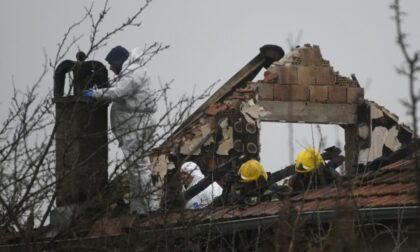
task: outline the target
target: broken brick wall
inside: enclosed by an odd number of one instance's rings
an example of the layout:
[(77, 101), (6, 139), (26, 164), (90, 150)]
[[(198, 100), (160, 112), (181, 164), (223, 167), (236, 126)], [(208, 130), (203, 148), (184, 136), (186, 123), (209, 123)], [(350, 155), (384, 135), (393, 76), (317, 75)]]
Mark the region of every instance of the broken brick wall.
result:
[(319, 47), (315, 45), (313, 46), (307, 44), (303, 47), (300, 47), (293, 50), (284, 57), (270, 66), (264, 74), (264, 78), (258, 87), (259, 99), (262, 100), (293, 101), (331, 103), (331, 104), (340, 103), (356, 104), (364, 96), (363, 88), (360, 87), (355, 77), (349, 78), (342, 76), (338, 72), (333, 69), (328, 60), (323, 59)]
[(366, 163), (404, 147), (412, 141), (413, 133), (409, 128), (398, 123), (398, 117), (376, 103), (364, 99), (364, 90), (360, 86), (354, 74), (349, 78), (341, 75), (333, 69), (329, 62), (322, 57), (319, 46), (307, 44), (303, 47), (299, 47), (291, 51), (284, 57), (270, 66), (264, 74), (264, 79), (258, 82), (258, 93), (259, 103), (264, 110), (262, 120), (288, 122), (319, 123), (338, 124), (346, 130), (346, 153), (348, 165), (359, 163)]

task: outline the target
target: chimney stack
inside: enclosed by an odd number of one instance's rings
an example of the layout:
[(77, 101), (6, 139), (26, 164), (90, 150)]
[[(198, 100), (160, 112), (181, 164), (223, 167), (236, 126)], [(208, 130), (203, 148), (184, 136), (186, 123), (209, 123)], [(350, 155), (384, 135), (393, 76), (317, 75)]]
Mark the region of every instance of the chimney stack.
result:
[[(109, 87), (107, 68), (99, 61), (85, 61), (85, 57), (79, 57), (84, 52), (78, 52), (77, 61), (65, 60), (57, 66), (54, 75), (54, 101), (56, 105), (56, 129), (55, 133), (56, 143), (56, 207), (78, 208), (82, 205), (86, 207), (94, 206), (101, 202), (101, 194), (107, 183), (108, 175), (108, 149), (107, 108), (109, 103), (82, 96), (82, 91), (96, 86), (102, 88)], [(74, 74), (69, 93), (73, 90), (74, 95), (65, 96), (64, 88), (66, 76), (70, 71)]]

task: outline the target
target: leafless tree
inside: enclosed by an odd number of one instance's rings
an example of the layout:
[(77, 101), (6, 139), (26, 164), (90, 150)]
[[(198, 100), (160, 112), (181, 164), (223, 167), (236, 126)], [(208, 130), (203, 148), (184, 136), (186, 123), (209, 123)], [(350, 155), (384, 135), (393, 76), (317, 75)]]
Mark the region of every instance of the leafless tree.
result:
[[(409, 44), (407, 40), (408, 34), (403, 29), (402, 22), (403, 24), (403, 17), (407, 14), (401, 10), (400, 0), (395, 0), (389, 7), (395, 12), (393, 17), (396, 26), (397, 42), (403, 56), (403, 62), (401, 66), (396, 68), (397, 73), (407, 78), (409, 91), (409, 96), (408, 100), (401, 100), (402, 103), (411, 117), (414, 133), (415, 149), (414, 154), (416, 181), (416, 189), (417, 202), (420, 203), (420, 159), (418, 155), (419, 146), (418, 143), (418, 103), (420, 99), (420, 89), (416, 86), (417, 76), (420, 71), (419, 51), (410, 52), (409, 48)], [(420, 225), (420, 209), (418, 212), (418, 222)], [(418, 239), (420, 242), (420, 231), (416, 230), (419, 234)]]
[(415, 85), (417, 80), (417, 75), (420, 71), (419, 58), (419, 51), (409, 52), (410, 45), (407, 41), (408, 34), (404, 32), (402, 25), (403, 17), (407, 14), (401, 10), (400, 4), (400, 0), (395, 0), (390, 7), (394, 12), (393, 18), (395, 22), (397, 35), (397, 43), (400, 49), (403, 56), (403, 62), (400, 67), (396, 68), (397, 73), (407, 78), (408, 82), (409, 92), (409, 100), (402, 100), (402, 104), (407, 108), (408, 112), (411, 116), (413, 128), (417, 136), (418, 125), (417, 116), (417, 107), (420, 97), (418, 87), (417, 89)]
[[(86, 57), (103, 48), (112, 36), (118, 36), (125, 28), (141, 26), (140, 18), (143, 12), (150, 4), (152, 0), (147, 0), (144, 4), (140, 6), (136, 12), (119, 25), (109, 31), (101, 32), (103, 22), (111, 10), (107, 0), (98, 10), (94, 5), (84, 8), (85, 13), (82, 18), (67, 29), (52, 60), (45, 54), (44, 70), (32, 86), (26, 90), (14, 89), (8, 113), (0, 129), (0, 235), (17, 231), (27, 246), (25, 250), (30, 251), (30, 244), (34, 238), (34, 230), (44, 229), (48, 224), (48, 217), (55, 208), (56, 186), (55, 165), (56, 161), (54, 139), (57, 128), (52, 92), (45, 94), (39, 89), (51, 70), (55, 70), (59, 63), (68, 56), (70, 51), (78, 47), (84, 36), (78, 35), (78, 28), (87, 21), (91, 28), (89, 34)], [(145, 149), (139, 149), (140, 154), (136, 158), (146, 157), (150, 150), (171, 134), (184, 120), (188, 116), (192, 106), (207, 96), (209, 89), (200, 94), (186, 95), (172, 102), (169, 96), (171, 83), (161, 84), (154, 94), (156, 103), (160, 104), (161, 113), (154, 126), (154, 135), (148, 140), (151, 144)], [(404, 57), (404, 64), (396, 71), (408, 79), (410, 94), (409, 101), (403, 102), (412, 116), (413, 125), (417, 138), (417, 106), (419, 99), (419, 94), (415, 86), (416, 76), (420, 69), (418, 61), (418, 52), (410, 54), (408, 50), (407, 36), (402, 30), (402, 18), (404, 13), (400, 9), (399, 0), (395, 0), (391, 7), (395, 12), (395, 19), (397, 30), (397, 41)], [(291, 251), (296, 250), (298, 241), (313, 239), (309, 237), (302, 237), (305, 233), (301, 229), (299, 219), (290, 219), (292, 215), (287, 212), (282, 218), (289, 221), (281, 223), (280, 229), (274, 230), (272, 239), (276, 239), (278, 235), (282, 235), (281, 245), (286, 246)], [(142, 66), (144, 66), (157, 55), (169, 47), (159, 43), (152, 43), (144, 47)], [(127, 157), (111, 161), (112, 172), (109, 176), (110, 180), (115, 180), (125, 173), (127, 168), (125, 164)], [(194, 242), (194, 238), (186, 237), (180, 241), (175, 240), (167, 241), (166, 249), (170, 248), (167, 244), (173, 244), (184, 250)], [(330, 233), (317, 230), (314, 236), (320, 244), (328, 242)], [(264, 234), (258, 230), (255, 237), (247, 246), (253, 246), (258, 247), (264, 239)], [(399, 246), (404, 242), (404, 238), (394, 237), (394, 231), (385, 227)], [(208, 233), (199, 238), (207, 242), (207, 249), (210, 249), (210, 242), (213, 237)], [(354, 218), (353, 213), (344, 212), (337, 215), (346, 215), (340, 219), (345, 220)], [(290, 125), (289, 131), (290, 135), (289, 143), (292, 143), (293, 129)], [(345, 240), (346, 232), (342, 231), (339, 238)], [(107, 144), (116, 140), (110, 132), (111, 137)], [(420, 172), (417, 168), (417, 178), (420, 182)], [(350, 223), (353, 232), (355, 224)], [(347, 244), (350, 248), (355, 244)], [(71, 94), (71, 87), (67, 94)]]
[[(55, 207), (56, 194), (55, 189), (57, 182), (55, 172), (55, 135), (57, 128), (52, 92), (44, 93), (40, 87), (46, 83), (50, 83), (48, 72), (54, 71), (62, 60), (69, 56), (69, 52), (80, 47), (84, 37), (79, 33), (82, 25), (88, 23), (90, 27), (86, 57), (105, 47), (110, 38), (117, 36), (126, 29), (132, 27), (136, 28), (140, 27), (142, 14), (152, 1), (146, 0), (137, 10), (118, 25), (110, 30), (104, 31), (103, 23), (112, 9), (107, 1), (97, 8), (94, 4), (84, 8), (84, 16), (67, 29), (58, 45), (56, 53), (51, 59), (45, 54), (43, 71), (40, 76), (31, 87), (25, 90), (14, 89), (8, 109), (8, 114), (2, 122), (0, 129), (0, 235), (10, 232), (17, 232), (27, 246), (27, 251), (30, 251), (29, 243), (33, 240), (34, 229), (42, 229), (47, 226), (50, 214)], [(212, 85), (202, 93), (185, 95), (176, 99), (171, 99), (169, 94), (171, 85), (171, 81), (156, 89), (153, 95), (156, 103), (160, 105), (159, 110), (159, 117), (154, 125), (153, 138), (149, 139), (150, 144), (148, 149), (144, 150), (139, 157), (148, 155), (149, 151), (169, 135), (188, 115), (194, 105), (208, 95)], [(158, 42), (154, 42), (144, 46), (141, 66), (145, 65), (157, 55), (170, 47)], [(118, 160), (112, 160), (113, 170), (109, 179), (114, 179), (116, 175), (125, 173), (125, 158)], [(116, 141), (112, 137), (109, 142)], [(70, 87), (67, 94), (71, 94)]]

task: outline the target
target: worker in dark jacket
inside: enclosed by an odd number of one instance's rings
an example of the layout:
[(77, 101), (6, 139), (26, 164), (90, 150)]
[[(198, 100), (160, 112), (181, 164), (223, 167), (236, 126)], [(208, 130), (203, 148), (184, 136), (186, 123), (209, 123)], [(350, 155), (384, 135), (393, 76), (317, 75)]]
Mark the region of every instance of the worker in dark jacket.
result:
[(239, 170), (240, 180), (237, 186), (236, 191), (240, 191), (235, 194), (240, 196), (235, 199), (240, 203), (242, 202), (247, 203), (256, 203), (260, 201), (269, 201), (275, 199), (277, 193), (284, 191), (284, 187), (279, 186), (275, 183), (271, 183), (270, 176), (272, 175), (268, 172), (266, 172), (262, 164), (258, 160), (251, 159), (242, 164)]
[(288, 182), (288, 186), (292, 188), (293, 191), (301, 191), (311, 189), (313, 189), (333, 183), (339, 175), (336, 171), (328, 166), (317, 149), (310, 147), (312, 148), (307, 148), (302, 151), (297, 155), (295, 167), (295, 174), (290, 178)]

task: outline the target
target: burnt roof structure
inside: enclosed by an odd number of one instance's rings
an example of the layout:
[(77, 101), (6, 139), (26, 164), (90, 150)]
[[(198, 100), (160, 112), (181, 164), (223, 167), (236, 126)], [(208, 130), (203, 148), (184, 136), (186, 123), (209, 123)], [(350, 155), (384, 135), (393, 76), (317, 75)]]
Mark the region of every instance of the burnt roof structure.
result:
[[(245, 156), (244, 161), (251, 158), (259, 159), (260, 147), (259, 135), (261, 122), (271, 122), (333, 124), (340, 126), (345, 131), (345, 174), (350, 175), (355, 172), (353, 166), (364, 165), (382, 156), (387, 155), (404, 147), (411, 143), (414, 133), (407, 127), (398, 122), (398, 117), (385, 108), (364, 98), (364, 91), (354, 74), (350, 77), (341, 76), (322, 55), (319, 46), (306, 44), (291, 51), (280, 59), (272, 62), (264, 73), (264, 80), (250, 80), (247, 71), (256, 72), (254, 62), (250, 62), (224, 85), (188, 119), (151, 155), (153, 171), (164, 182), (166, 173), (173, 173), (181, 163), (188, 160), (196, 162), (206, 175), (231, 158), (237, 156)], [(241, 164), (238, 160), (232, 169), (236, 172)], [(171, 197), (168, 192), (162, 192), (163, 197)], [(175, 186), (171, 191), (180, 191)], [(263, 64), (259, 62), (258, 67), (262, 68)]]
[[(417, 198), (416, 163), (413, 157), (417, 145), (413, 141), (413, 131), (398, 122), (398, 117), (374, 102), (365, 99), (363, 90), (354, 75), (347, 77), (340, 75), (321, 54), (319, 47), (307, 44), (291, 51), (283, 57), (277, 47), (267, 47), (236, 74), (173, 133), (151, 156), (154, 173), (169, 184), (161, 184), (163, 203), (169, 197), (176, 197), (181, 190), (177, 182), (176, 170), (183, 161), (190, 160), (197, 162), (205, 174), (209, 174), (236, 155), (259, 159), (260, 144), (259, 139), (260, 123), (264, 121), (335, 124), (345, 129), (346, 173), (332, 185), (296, 193), (285, 193), (279, 200), (252, 204), (213, 205), (200, 210), (164, 209), (144, 219), (129, 215), (102, 216), (80, 237), (62, 237), (52, 242), (45, 232), (38, 241), (33, 243), (33, 249), (58, 251), (90, 249), (123, 251), (122, 246), (126, 249), (192, 251), (211, 250), (252, 251), (258, 248), (264, 251), (279, 251), (288, 250), (292, 244), (295, 251), (308, 250), (312, 248), (327, 248), (336, 252), (345, 247), (353, 250), (386, 249), (397, 248), (409, 251), (416, 246), (414, 232), (419, 211)], [(8, 238), (3, 237), (0, 251), (20, 251), (24, 245), (15, 243), (20, 238), (9, 234)], [(267, 67), (263, 80), (253, 80), (263, 66)], [(233, 162), (232, 172), (236, 172), (242, 162)], [(364, 235), (357, 234), (356, 229)]]

